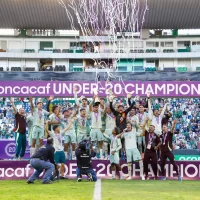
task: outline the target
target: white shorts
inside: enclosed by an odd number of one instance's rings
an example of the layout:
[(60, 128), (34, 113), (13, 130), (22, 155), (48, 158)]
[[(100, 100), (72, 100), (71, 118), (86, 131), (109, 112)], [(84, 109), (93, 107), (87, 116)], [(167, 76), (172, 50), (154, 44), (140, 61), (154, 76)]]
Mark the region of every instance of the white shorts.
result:
[(126, 151), (127, 163), (134, 162), (132, 161), (137, 161), (142, 159), (141, 156), (141, 155), (138, 149), (136, 148), (132, 149), (126, 149)]

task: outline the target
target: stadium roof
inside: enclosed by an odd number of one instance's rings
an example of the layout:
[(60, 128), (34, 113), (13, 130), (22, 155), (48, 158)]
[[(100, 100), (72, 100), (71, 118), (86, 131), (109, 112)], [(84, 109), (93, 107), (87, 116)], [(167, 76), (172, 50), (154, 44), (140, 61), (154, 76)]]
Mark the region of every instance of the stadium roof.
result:
[[(28, 29), (71, 29), (70, 21), (68, 20), (64, 7), (63, 9), (57, 0), (0, 0), (0, 28)], [(147, 0), (149, 9), (147, 12), (143, 26), (143, 28), (148, 29), (193, 29), (200, 28), (200, 0)], [(140, 0), (141, 5), (141, 9), (145, 8), (144, 7), (145, 0)], [(76, 20), (75, 26), (78, 30), (78, 23)], [(68, 0), (63, 0), (66, 4)]]

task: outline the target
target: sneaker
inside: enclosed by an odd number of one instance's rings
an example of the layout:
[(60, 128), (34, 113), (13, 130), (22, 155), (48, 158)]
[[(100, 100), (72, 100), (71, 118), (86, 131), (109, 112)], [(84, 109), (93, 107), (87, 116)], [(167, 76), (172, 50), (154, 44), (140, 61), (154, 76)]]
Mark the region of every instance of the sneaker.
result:
[(144, 179), (145, 181), (145, 177), (144, 176), (141, 177), (143, 181)]
[(90, 173), (87, 174), (88, 180), (90, 182), (92, 182), (93, 181), (92, 174)]
[(182, 181), (182, 178), (179, 174), (178, 179), (178, 181)]
[(27, 184), (34, 184), (34, 182), (29, 180), (28, 179)]
[(149, 176), (145, 176), (145, 180), (149, 180)]
[(124, 177), (122, 176), (120, 176), (120, 180), (124, 180)]
[(76, 160), (76, 156), (74, 156), (73, 155), (72, 160)]
[(161, 176), (161, 180), (164, 180), (162, 181), (166, 180), (166, 178), (164, 175), (162, 178)]
[(81, 182), (82, 180), (82, 178), (80, 177), (78, 177), (77, 182)]
[(128, 180), (132, 180), (132, 178), (133, 177), (129, 176), (125, 179)]
[(63, 179), (68, 179), (68, 178), (64, 176), (61, 176), (58, 178)]
[(42, 182), (42, 184), (53, 184), (53, 182), (52, 181), (48, 181), (46, 182)]

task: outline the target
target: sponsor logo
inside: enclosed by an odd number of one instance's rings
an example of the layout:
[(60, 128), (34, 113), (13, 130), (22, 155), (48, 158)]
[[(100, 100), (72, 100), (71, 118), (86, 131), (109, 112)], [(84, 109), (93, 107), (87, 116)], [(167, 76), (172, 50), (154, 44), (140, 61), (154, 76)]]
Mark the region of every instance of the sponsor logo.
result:
[(14, 157), (16, 148), (16, 144), (14, 143), (8, 143), (5, 147), (5, 151), (6, 155), (10, 157)]

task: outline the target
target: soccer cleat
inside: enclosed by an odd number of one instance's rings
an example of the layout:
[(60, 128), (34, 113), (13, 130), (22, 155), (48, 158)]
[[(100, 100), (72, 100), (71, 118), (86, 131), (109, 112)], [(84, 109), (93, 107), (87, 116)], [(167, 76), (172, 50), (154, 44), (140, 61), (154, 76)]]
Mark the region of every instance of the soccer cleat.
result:
[(145, 181), (145, 177), (144, 176), (141, 177), (143, 181), (144, 179)]
[(42, 184), (53, 184), (53, 182), (52, 181), (48, 181), (46, 182), (42, 182)]
[(178, 179), (178, 181), (182, 181), (182, 178), (179, 174)]
[(161, 180), (164, 180), (162, 181), (166, 180), (166, 178), (164, 175), (162, 178), (161, 176)]
[(34, 184), (34, 182), (33, 181), (29, 181), (28, 179), (27, 184)]
[(64, 176), (60, 176), (59, 178), (62, 179), (66, 179), (64, 180), (68, 179), (68, 178)]
[(90, 182), (92, 182), (93, 181), (92, 174), (90, 173), (87, 174), (88, 180)]
[(132, 177), (130, 176), (129, 175), (127, 179), (126, 177), (126, 180), (132, 180)]
[(76, 156), (74, 156), (73, 155), (72, 160), (76, 160)]
[(122, 176), (120, 176), (120, 180), (124, 180), (124, 177)]

